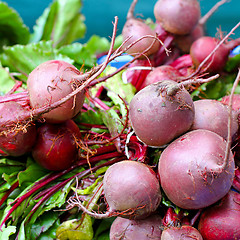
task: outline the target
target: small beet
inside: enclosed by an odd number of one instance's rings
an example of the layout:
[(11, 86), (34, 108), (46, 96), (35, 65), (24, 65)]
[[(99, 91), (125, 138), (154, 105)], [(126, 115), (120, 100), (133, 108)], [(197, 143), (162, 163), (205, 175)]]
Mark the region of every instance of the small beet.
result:
[(25, 113), (29, 111), (19, 104), (19, 103), (11, 101), (12, 102), (8, 102), (0, 103), (0, 154), (4, 156), (20, 156), (28, 152), (30, 152), (36, 139), (36, 127), (34, 123), (23, 120)]
[(153, 69), (147, 76), (141, 87), (141, 89), (153, 83), (154, 83), (165, 80), (172, 80), (178, 82), (176, 81), (180, 80), (182, 75), (178, 72), (178, 70), (173, 67), (169, 65), (162, 65)]
[(198, 22), (199, 19), (201, 14), (199, 2), (196, 0), (158, 0), (155, 5), (154, 8), (154, 15), (156, 19), (162, 26), (165, 30), (171, 33), (181, 35), (189, 34), (194, 28)]
[[(228, 106), (227, 106), (216, 100), (210, 99), (203, 99), (195, 101), (194, 100), (195, 112), (195, 116), (193, 124), (191, 128), (191, 129), (195, 130), (196, 129), (206, 129), (214, 132), (218, 134), (224, 138), (225, 140), (227, 139), (228, 131), (228, 119), (229, 117)], [(237, 113), (234, 111), (232, 111), (232, 115), (231, 134), (233, 140), (237, 135), (238, 128), (238, 124)]]
[(44, 123), (39, 127), (37, 131), (38, 135), (37, 136), (37, 140), (33, 148), (32, 153), (33, 159), (46, 169), (54, 171), (58, 171), (66, 169), (72, 165), (77, 158), (78, 154), (77, 140), (81, 137), (80, 135), (80, 131), (78, 127), (73, 120), (67, 120), (66, 122), (59, 124)]
[(200, 217), (198, 228), (204, 239), (205, 240), (233, 240), (240, 239), (240, 233), (239, 229), (240, 223), (240, 219), (239, 215), (240, 209), (240, 193), (230, 190), (227, 195), (223, 198), (216, 204), (205, 209)]
[(118, 212), (120, 216), (129, 218), (134, 219), (141, 219), (145, 218), (155, 211), (158, 207), (161, 201), (160, 185), (155, 173), (150, 167), (143, 163), (135, 161), (126, 160), (116, 163), (109, 167), (104, 176), (103, 184), (104, 194), (107, 202), (109, 206), (109, 212)]

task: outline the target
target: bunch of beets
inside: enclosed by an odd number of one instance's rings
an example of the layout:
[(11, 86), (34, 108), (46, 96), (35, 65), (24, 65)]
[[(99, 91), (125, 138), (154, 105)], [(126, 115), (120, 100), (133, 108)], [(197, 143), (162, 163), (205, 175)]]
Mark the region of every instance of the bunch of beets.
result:
[[(239, 137), (239, 95), (232, 93), (221, 100), (203, 99), (193, 101), (191, 93), (203, 83), (214, 80), (222, 75), (231, 50), (239, 45), (240, 39), (226, 41), (239, 24), (225, 38), (219, 39), (205, 35), (205, 23), (218, 7), (228, 1), (220, 1), (202, 18), (198, 0), (158, 0), (154, 7), (155, 22), (150, 25), (146, 21), (134, 17), (134, 8), (138, 0), (134, 0), (130, 7), (122, 33), (123, 39), (122, 50), (133, 56), (134, 60), (124, 66), (123, 78), (133, 85), (137, 91), (130, 103), (125, 103), (130, 119), (125, 124), (125, 131), (114, 137), (103, 135), (95, 154), (101, 154), (101, 146), (105, 149), (104, 154), (116, 152), (117, 160), (107, 169), (102, 182), (105, 210), (104, 214), (90, 211), (79, 202), (75, 204), (84, 212), (97, 219), (116, 217), (111, 226), (110, 233), (110, 240), (125, 239), (240, 239), (240, 219), (239, 215), (240, 205)], [(30, 153), (38, 164), (51, 171), (61, 172), (78, 165), (81, 160), (87, 165), (87, 159), (82, 157), (82, 152), (91, 148), (87, 145), (98, 142), (85, 141), (79, 127), (73, 119), (89, 107), (84, 103), (86, 96), (91, 102), (96, 100), (87, 95), (90, 84), (83, 85), (99, 71), (98, 66), (84, 74), (74, 66), (66, 62), (58, 60), (51, 60), (41, 64), (28, 75), (27, 89), (22, 89), (20, 84), (15, 86), (10, 92), (0, 99), (0, 152), (2, 156), (18, 157)], [(98, 104), (102, 103), (104, 91), (99, 94)], [(156, 153), (160, 156), (156, 162), (152, 153)], [(239, 73), (234, 84), (237, 85), (240, 78)], [(19, 93), (15, 93), (16, 89), (21, 89)], [(121, 139), (120, 144), (116, 139)]]

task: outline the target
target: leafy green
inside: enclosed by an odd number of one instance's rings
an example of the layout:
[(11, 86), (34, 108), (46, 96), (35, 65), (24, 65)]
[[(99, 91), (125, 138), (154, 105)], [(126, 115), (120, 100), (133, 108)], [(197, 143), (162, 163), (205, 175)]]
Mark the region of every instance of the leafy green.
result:
[(84, 215), (83, 219), (77, 220), (76, 219), (67, 221), (61, 224), (57, 230), (56, 234), (57, 236), (57, 240), (92, 240), (93, 236), (93, 232), (92, 223), (91, 217), (87, 215)]
[(31, 37), (31, 42), (37, 42), (43, 40), (52, 40), (54, 47), (58, 48), (59, 47), (70, 43), (83, 37), (85, 33), (86, 27), (84, 23), (84, 16), (80, 12), (82, 5), (81, 0), (57, 0), (52, 3), (50, 7), (46, 9), (42, 15), (37, 21), (37, 25), (34, 26), (34, 31)]
[(40, 64), (46, 61), (54, 59), (63, 60), (72, 64), (73, 60), (59, 53), (53, 46), (53, 41), (41, 41), (37, 43), (32, 43), (25, 45), (15, 45), (11, 47), (4, 47), (3, 52), (0, 56), (0, 60), (3, 66), (7, 66), (12, 72), (18, 72), (22, 74), (21, 80), (26, 81), (26, 78), (30, 72)]
[(75, 63), (81, 66), (89, 67), (93, 67), (95, 64), (97, 59), (96, 58), (96, 53), (98, 52), (102, 52), (107, 51), (110, 45), (110, 43), (106, 38), (102, 38), (94, 35), (90, 38), (88, 42), (84, 44), (78, 43), (74, 43), (64, 46), (59, 49), (59, 53), (60, 53), (69, 57), (75, 61)]
[(28, 28), (23, 22), (23, 21), (19, 15), (15, 10), (11, 8), (4, 2), (0, 1), (0, 53), (2, 50), (3, 46), (5, 46), (17, 44), (24, 44), (28, 43), (30, 37), (30, 33)]

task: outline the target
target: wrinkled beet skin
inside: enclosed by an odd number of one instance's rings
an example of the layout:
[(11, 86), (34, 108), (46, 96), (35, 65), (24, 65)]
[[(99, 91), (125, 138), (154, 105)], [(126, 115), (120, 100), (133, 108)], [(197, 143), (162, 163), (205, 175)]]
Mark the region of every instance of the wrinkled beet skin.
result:
[[(131, 212), (129, 215), (125, 213), (125, 215), (120, 213), (120, 216), (133, 219), (142, 219), (148, 216), (157, 209), (161, 201), (160, 185), (155, 173), (151, 168), (144, 164), (139, 162), (126, 160), (121, 162), (113, 164), (106, 172), (104, 176), (103, 185), (104, 192), (106, 200), (109, 206), (109, 211), (120, 211), (120, 212), (128, 210)], [(131, 210), (135, 210), (132, 214)]]
[(194, 116), (194, 107), (192, 99), (189, 93), (184, 89), (179, 90), (174, 96), (167, 96), (166, 90), (170, 90), (170, 86), (176, 86), (177, 83), (173, 81), (162, 81), (148, 86), (144, 88), (135, 95), (130, 103), (129, 115), (132, 126), (136, 134), (141, 141), (150, 146), (154, 146), (158, 147), (167, 144), (175, 138), (189, 130), (193, 122)]
[(183, 209), (198, 209), (206, 207), (216, 202), (226, 195), (230, 189), (233, 181), (235, 166), (232, 152), (230, 153), (228, 166), (224, 171), (220, 168), (223, 163), (226, 147), (226, 141), (217, 134), (208, 130), (198, 129), (200, 130), (193, 130), (183, 135), (168, 145), (161, 154), (159, 161), (158, 169), (161, 185), (165, 193), (172, 202)]
[[(63, 61), (57, 60), (51, 60), (45, 62), (41, 64), (32, 71), (29, 75), (27, 82), (27, 87), (29, 94), (30, 100), (30, 104), (32, 108), (38, 108), (46, 106), (59, 100), (71, 93), (76, 87), (74, 80), (74, 76), (80, 75), (80, 71), (73, 65)], [(60, 106), (43, 115), (47, 122), (56, 123), (60, 123), (72, 118), (79, 113), (82, 107), (85, 97), (85, 91), (83, 90), (66, 102)]]
[(160, 23), (165, 30), (174, 34), (183, 35), (188, 34), (193, 30), (197, 23), (201, 15), (199, 2), (196, 0), (158, 0), (155, 5), (154, 8), (154, 13), (155, 17)]
[[(206, 129), (214, 132), (218, 134), (224, 138), (225, 140), (227, 139), (228, 131), (228, 120), (229, 116), (228, 107), (220, 102), (216, 100), (208, 99), (202, 99), (200, 100), (194, 101), (195, 111), (195, 116), (193, 124), (191, 128), (192, 130), (201, 129)], [(231, 134), (233, 140), (237, 135), (238, 127), (238, 122), (237, 115), (235, 111), (233, 111), (232, 113), (232, 117)]]
[[(34, 123), (29, 123), (27, 127), (23, 125), (25, 125), (24, 121), (21, 120), (22, 117), (27, 110), (22, 107), (21, 105), (16, 102), (6, 102), (0, 104), (0, 133), (1, 131), (0, 139), (0, 153), (4, 156), (20, 156), (31, 151), (32, 147), (35, 142), (36, 138), (36, 127)], [(22, 129), (16, 130), (16, 129), (8, 133), (7, 135), (3, 134), (3, 131), (7, 131), (15, 128), (18, 124), (22, 124)], [(12, 122), (11, 126), (8, 127), (6, 126), (7, 122)]]
[(200, 218), (198, 228), (204, 239), (205, 240), (235, 240), (240, 239), (240, 232), (239, 228), (240, 224), (240, 194), (234, 191), (230, 191), (219, 203), (204, 210)]
[(132, 220), (124, 218), (118, 217), (114, 220), (111, 226), (110, 231), (110, 240), (135, 240), (133, 239), (140, 240), (152, 240), (152, 239), (156, 240), (160, 240), (162, 231), (161, 228), (162, 223), (161, 225), (162, 218), (158, 215), (153, 215), (141, 220)]
[(195, 228), (191, 226), (183, 225), (185, 226), (177, 227), (170, 227), (165, 229), (162, 233), (161, 240), (198, 240), (203, 240), (203, 239), (199, 231)]
[(79, 129), (72, 119), (60, 124), (55, 124), (45, 123), (37, 129), (37, 139), (36, 143), (33, 148), (32, 153), (34, 160), (46, 169), (54, 171), (58, 171), (66, 169), (72, 165), (77, 158), (78, 154), (77, 146), (75, 141), (80, 138), (80, 133)]

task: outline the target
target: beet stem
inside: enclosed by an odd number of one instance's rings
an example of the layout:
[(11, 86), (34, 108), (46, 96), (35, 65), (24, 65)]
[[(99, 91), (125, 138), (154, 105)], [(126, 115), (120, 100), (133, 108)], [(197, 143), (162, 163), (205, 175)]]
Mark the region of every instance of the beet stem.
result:
[(221, 168), (225, 170), (228, 166), (229, 162), (229, 158), (231, 147), (232, 140), (230, 139), (233, 137), (231, 137), (232, 113), (232, 109), (233, 95), (238, 84), (240, 80), (240, 70), (239, 68), (238, 74), (234, 82), (231, 92), (229, 100), (229, 105), (228, 112), (229, 110), (228, 125), (228, 129), (227, 142), (226, 149), (225, 153), (224, 162)]

